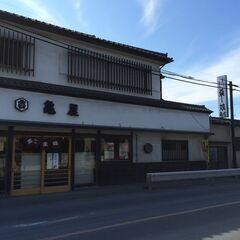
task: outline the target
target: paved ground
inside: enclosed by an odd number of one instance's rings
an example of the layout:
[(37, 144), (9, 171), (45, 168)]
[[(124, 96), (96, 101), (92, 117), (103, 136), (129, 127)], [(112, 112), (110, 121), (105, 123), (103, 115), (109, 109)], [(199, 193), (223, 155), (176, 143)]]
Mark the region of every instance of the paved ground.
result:
[[(144, 189), (139, 185), (131, 185), (121, 186), (84, 188), (78, 191), (67, 193), (42, 195), (38, 196), (3, 198), (0, 199), (0, 239), (8, 240), (9, 239), (16, 240), (20, 239), (27, 240), (44, 239), (48, 240), (59, 239), (73, 240), (77, 239), (86, 240), (93, 240), (97, 239), (112, 240), (135, 240), (152, 239), (162, 240), (179, 239), (183, 240), (216, 239), (240, 239), (240, 183), (235, 183), (232, 181), (217, 183), (213, 185), (206, 185), (205, 183), (185, 184), (186, 183), (171, 184), (157, 189), (150, 192)], [(237, 238), (231, 238), (234, 234)]]

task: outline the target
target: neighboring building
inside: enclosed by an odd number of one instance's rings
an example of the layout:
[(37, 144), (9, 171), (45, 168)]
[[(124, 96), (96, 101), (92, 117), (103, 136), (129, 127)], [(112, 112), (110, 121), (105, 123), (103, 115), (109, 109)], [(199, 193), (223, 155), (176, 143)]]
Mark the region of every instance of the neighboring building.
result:
[(0, 109), (0, 128), (1, 132), (0, 143), (0, 189), (12, 195), (68, 191), (76, 187), (88, 184), (111, 184), (144, 181), (145, 172), (202, 169), (206, 169), (206, 154), (202, 143), (210, 135), (209, 122), (210, 111), (205, 106), (163, 101), (159, 68), (173, 61), (167, 55), (105, 40), (89, 35), (73, 31), (6, 12), (0, 11)]
[[(210, 168), (231, 168), (235, 166), (233, 166), (232, 153), (232, 145), (231, 128), (231, 124), (230, 119), (226, 119), (214, 117), (210, 117), (210, 127), (212, 135), (209, 136), (209, 152)], [(239, 167), (240, 165), (240, 120), (236, 120), (234, 121), (235, 125), (235, 139), (236, 139), (235, 143), (237, 167)]]

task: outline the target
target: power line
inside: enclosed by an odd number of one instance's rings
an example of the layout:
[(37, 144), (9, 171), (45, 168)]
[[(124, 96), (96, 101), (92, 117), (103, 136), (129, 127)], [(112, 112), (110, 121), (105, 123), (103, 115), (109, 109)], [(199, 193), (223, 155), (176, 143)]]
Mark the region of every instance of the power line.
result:
[[(194, 82), (186, 80), (181, 79), (168, 76), (164, 75), (163, 76), (165, 77), (173, 80), (182, 82), (191, 84), (196, 85), (198, 85), (208, 87), (219, 89), (221, 87), (215, 86), (214, 86), (207, 84)], [(240, 91), (240, 90), (236, 90), (239, 91)]]
[[(179, 74), (164, 70), (161, 71), (164, 72), (162, 71), (167, 72), (169, 73), (163, 73), (163, 76), (170, 79), (178, 81), (183, 81), (181, 82), (189, 83), (197, 85), (209, 87), (216, 88), (221, 88), (218, 86), (214, 86), (207, 84), (191, 82), (194, 81), (195, 81), (207, 83), (219, 85), (218, 84), (217, 82), (208, 81), (204, 80), (196, 79), (195, 78), (190, 76), (186, 76)], [(178, 76), (182, 78), (184, 78), (192, 80), (192, 81), (188, 81), (183, 79), (176, 78), (164, 75), (166, 74), (168, 75)], [(240, 86), (236, 85), (233, 84), (233, 87), (234, 85), (235, 89), (232, 90), (235, 91), (240, 92)], [(227, 82), (229, 82), (228, 80)], [(227, 89), (229, 89), (228, 87)], [(236, 89), (237, 88), (239, 89)]]
[[(211, 84), (218, 84), (215, 82), (206, 81), (197, 79), (192, 79), (192, 81), (181, 79), (173, 77), (168, 76), (164, 74), (159, 74), (158, 72), (158, 74), (153, 72), (153, 75), (161, 76), (165, 76), (163, 77), (171, 79), (173, 80), (182, 82), (191, 84), (196, 85), (202, 86), (215, 88), (218, 89), (222, 87), (218, 86), (214, 86), (210, 85)], [(204, 82), (211, 83), (209, 84), (202, 83), (197, 83), (199, 82)], [(198, 81), (198, 82), (192, 82), (194, 81)], [(240, 91), (240, 90), (236, 90), (236, 91)], [(228, 87), (227, 89), (229, 89)]]
[(208, 83), (216, 85), (218, 84), (217, 82), (209, 81), (205, 80), (197, 79), (191, 76), (187, 76), (182, 74), (176, 73), (170, 71), (164, 70), (161, 71), (161, 72), (168, 75), (175, 76), (176, 76), (187, 79), (200, 82)]
[[(175, 76), (176, 76), (190, 80), (200, 82), (208, 83), (216, 85), (218, 85), (218, 83), (216, 82), (204, 80), (197, 79), (191, 76), (187, 76), (182, 74), (176, 73), (166, 70), (162, 70), (161, 72), (168, 75)], [(236, 88), (239, 88), (239, 90), (235, 89), (232, 90), (238, 91), (240, 90), (240, 86), (239, 86), (235, 84), (231, 85)], [(228, 79), (227, 82), (229, 82)]]
[[(177, 81), (188, 83), (196, 85), (204, 86), (206, 87), (219, 88), (218, 86), (214, 86), (208, 85), (211, 84), (212, 84), (216, 85), (217, 83), (215, 82), (197, 79), (193, 77), (180, 74), (176, 73), (166, 70), (161, 70), (162, 73), (166, 74), (164, 77)], [(35, 38), (39, 40), (56, 46), (61, 48), (68, 49), (67, 46), (67, 44), (58, 40), (49, 38), (50, 37), (42, 36), (42, 35), (38, 33), (39, 34), (31, 33), (35, 35)], [(189, 81), (172, 77), (166, 75), (178, 76), (179, 77), (187, 79), (192, 80), (192, 81)], [(0, 25), (0, 26), (10, 30), (13, 30), (18, 32), (16, 29), (10, 28), (6, 26)], [(232, 89), (235, 91), (240, 92), (240, 87), (236, 85), (232, 85), (235, 87), (239, 88), (239, 90), (237, 89)], [(155, 75), (161, 76), (162, 75), (158, 72), (154, 72), (153, 70), (152, 74)], [(155, 92), (160, 93), (160, 91), (154, 90), (151, 91)], [(25, 30), (20, 27), (18, 27), (19, 29), (23, 30)], [(195, 83), (197, 82), (203, 82), (203, 83)], [(42, 38), (37, 37), (37, 35), (41, 37)], [(210, 83), (208, 84), (203, 84), (204, 83)], [(45, 38), (49, 40), (42, 39)], [(197, 81), (195, 82), (191, 82), (193, 81)], [(13, 27), (15, 26), (10, 25)]]

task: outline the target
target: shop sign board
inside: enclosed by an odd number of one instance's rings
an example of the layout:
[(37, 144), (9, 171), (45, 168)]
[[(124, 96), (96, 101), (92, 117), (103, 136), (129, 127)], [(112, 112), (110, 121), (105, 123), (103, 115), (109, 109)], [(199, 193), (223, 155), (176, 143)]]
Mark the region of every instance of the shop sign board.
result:
[(227, 77), (228, 76), (225, 75), (217, 77), (217, 82), (218, 98), (219, 116), (219, 117), (224, 118), (225, 118), (229, 117), (228, 100), (227, 83)]

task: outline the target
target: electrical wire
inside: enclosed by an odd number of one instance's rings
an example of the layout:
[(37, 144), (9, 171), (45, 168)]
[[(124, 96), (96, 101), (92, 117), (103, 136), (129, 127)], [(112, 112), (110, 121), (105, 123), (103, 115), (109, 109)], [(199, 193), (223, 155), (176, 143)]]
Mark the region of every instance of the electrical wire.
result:
[[(186, 76), (182, 74), (176, 73), (166, 70), (164, 70), (160, 71), (164, 74), (172, 76), (175, 76), (190, 80), (200, 82), (212, 84), (217, 85), (219, 84), (216, 82), (204, 80), (197, 79), (191, 76)], [(233, 84), (233, 87), (238, 88), (239, 90), (235, 89), (232, 90), (236, 91), (240, 91), (240, 88), (240, 86)], [(231, 82), (229, 81), (227, 80), (227, 82)]]
[(187, 76), (180, 74), (165, 70), (162, 70), (161, 72), (168, 75), (175, 76), (176, 76), (187, 79), (200, 82), (208, 83), (216, 85), (219, 83), (211, 81), (197, 79), (193, 77), (189, 76)]
[[(182, 82), (191, 84), (203, 86), (208, 87), (219, 89), (221, 87), (217, 86), (214, 86), (207, 84), (194, 82), (190, 81), (177, 78), (171, 77), (164, 75), (162, 75), (166, 78), (168, 78), (173, 80)], [(228, 87), (227, 89), (229, 89)]]
[[(218, 84), (219, 83), (203, 80), (197, 79), (193, 77), (180, 74), (165, 70), (161, 70), (161, 74), (162, 72), (164, 77), (165, 77), (173, 80), (191, 84), (202, 86), (215, 88), (219, 88), (218, 86), (214, 86), (208, 84), (215, 84), (214, 85)], [(64, 49), (68, 49), (68, 45), (65, 43), (58, 40), (49, 38), (38, 33), (37, 34), (30, 32), (35, 35), (34, 37), (38, 40), (45, 42)], [(11, 25), (13, 28), (5, 26), (0, 24), (0, 27), (3, 27), (9, 30), (20, 32), (15, 29), (17, 27), (12, 25)], [(160, 76), (162, 75), (158, 72), (154, 71), (151, 73), (154, 75)], [(181, 79), (173, 77), (167, 76), (166, 75), (176, 76), (179, 77), (184, 78), (189, 80), (187, 80)], [(239, 90), (237, 89), (232, 89), (235, 91), (240, 92), (240, 86), (234, 85), (234, 87), (239, 88)], [(154, 92), (160, 93), (162, 91), (152, 90)], [(25, 30), (18, 26), (17, 28), (18, 28), (25, 31)], [(196, 83), (198, 82), (203, 82), (201, 83)], [(39, 36), (41, 37), (37, 37), (37, 35)], [(207, 84), (203, 84), (205, 83), (209, 83)], [(31, 35), (26, 34), (29, 36)], [(47, 39), (49, 40), (44, 40)], [(190, 80), (192, 81), (187, 81)]]

